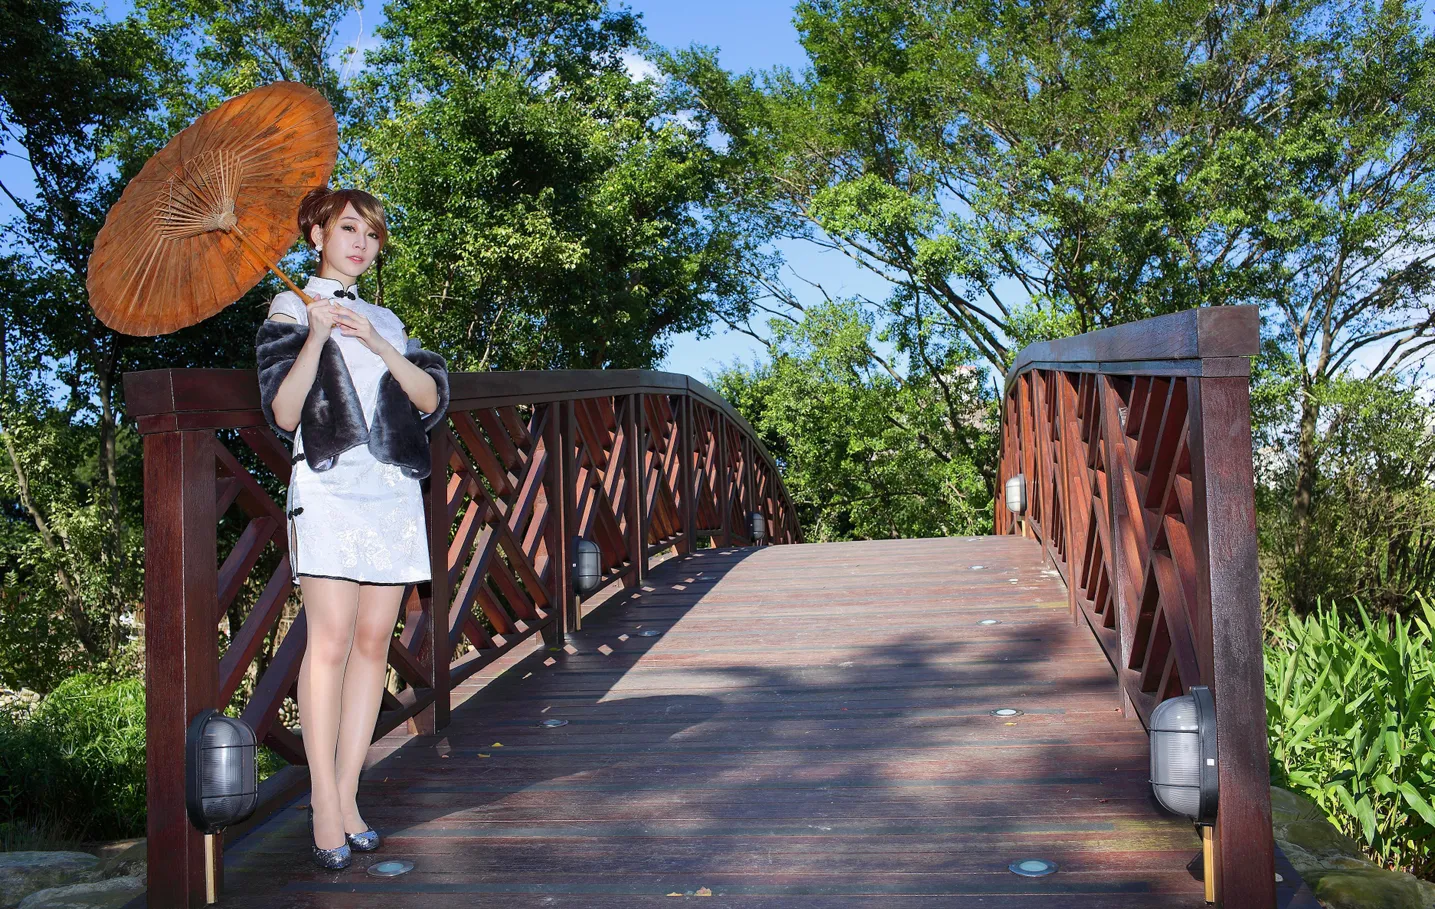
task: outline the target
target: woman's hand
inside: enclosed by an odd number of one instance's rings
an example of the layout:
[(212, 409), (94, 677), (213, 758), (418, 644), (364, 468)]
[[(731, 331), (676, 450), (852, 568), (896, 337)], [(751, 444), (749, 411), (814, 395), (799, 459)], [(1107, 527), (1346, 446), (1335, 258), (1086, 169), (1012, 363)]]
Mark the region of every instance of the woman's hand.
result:
[(340, 307), (333, 297), (316, 297), (307, 307), (309, 330), (309, 342), (322, 346), (329, 336), (336, 323), (336, 315)]
[(383, 357), (392, 346), (373, 326), (367, 318), (358, 312), (347, 307), (337, 306), (334, 310), (333, 321), (343, 335), (357, 339), (372, 352)]

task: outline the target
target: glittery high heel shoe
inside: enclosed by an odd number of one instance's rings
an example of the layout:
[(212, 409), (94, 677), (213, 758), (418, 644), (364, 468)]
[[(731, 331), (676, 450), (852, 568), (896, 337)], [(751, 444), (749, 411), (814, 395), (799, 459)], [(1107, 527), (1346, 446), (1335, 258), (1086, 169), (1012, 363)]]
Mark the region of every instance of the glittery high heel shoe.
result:
[(381, 846), (381, 839), (376, 830), (369, 829), (361, 833), (345, 833), (348, 845), (356, 852), (374, 852)]
[(342, 870), (348, 867), (352, 860), (351, 848), (348, 842), (332, 849), (322, 849), (312, 844), (313, 836), (313, 809), (311, 804), (308, 808), (309, 831), (312, 851), (312, 859), (317, 866), (326, 870)]

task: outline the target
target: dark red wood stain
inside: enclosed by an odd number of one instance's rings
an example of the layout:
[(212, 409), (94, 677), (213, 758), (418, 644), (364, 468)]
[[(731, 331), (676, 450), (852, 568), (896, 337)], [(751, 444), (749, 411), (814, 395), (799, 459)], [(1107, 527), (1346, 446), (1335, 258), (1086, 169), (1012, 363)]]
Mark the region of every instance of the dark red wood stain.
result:
[(1217, 899), (1227, 909), (1267, 909), (1278, 904), (1275, 849), (1271, 831), (1249, 396), (1249, 358), (1259, 350), (1259, 316), (1254, 306), (1195, 309), (1026, 348), (1007, 375), (998, 487), (1018, 474), (1025, 476), (1029, 502), (1023, 521), (995, 501), (995, 529), (1039, 540), (1068, 586), (1073, 616), (1089, 625), (1120, 680), (1122, 713), (1147, 723), (1158, 704), (1202, 684), (1210, 688), (1216, 703), (1221, 808), (1215, 823), (1213, 881)]
[[(1034, 541), (1013, 536), (706, 550), (656, 566), (639, 587), (613, 590), (560, 652), (537, 648), (454, 708), (451, 726), (432, 737), (392, 734), (376, 743), (360, 796), (366, 818), (387, 837), (384, 849), (336, 875), (310, 869), (304, 813), (291, 807), (226, 850), (226, 907), (430, 906), (437, 902), (493, 906), (641, 907), (702, 898), (704, 906), (950, 906), (1193, 907), (1203, 905), (1201, 883), (1186, 869), (1200, 843), (1189, 823), (1159, 814), (1149, 795), (1146, 737), (1138, 720), (1121, 716), (1112, 669), (1089, 631), (1069, 623), (1067, 591)], [(1016, 877), (1006, 866), (1028, 856), (1055, 860), (1061, 871), (1042, 880)], [(414, 861), (415, 871), (387, 882), (363, 871), (385, 857)], [(1026, 711), (1011, 720), (989, 715), (1003, 705)], [(545, 730), (537, 722), (556, 716), (570, 725)]]

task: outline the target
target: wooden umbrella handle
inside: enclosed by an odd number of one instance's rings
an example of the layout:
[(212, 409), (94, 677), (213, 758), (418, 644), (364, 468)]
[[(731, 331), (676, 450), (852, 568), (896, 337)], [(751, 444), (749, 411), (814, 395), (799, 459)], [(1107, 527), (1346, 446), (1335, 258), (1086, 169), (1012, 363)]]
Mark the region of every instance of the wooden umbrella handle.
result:
[(240, 239), (243, 246), (263, 264), (276, 274), (287, 286), (303, 300), (306, 306), (315, 302), (306, 294), (273, 262), (264, 255), (248, 237), (245, 231), (236, 224), (231, 230)]

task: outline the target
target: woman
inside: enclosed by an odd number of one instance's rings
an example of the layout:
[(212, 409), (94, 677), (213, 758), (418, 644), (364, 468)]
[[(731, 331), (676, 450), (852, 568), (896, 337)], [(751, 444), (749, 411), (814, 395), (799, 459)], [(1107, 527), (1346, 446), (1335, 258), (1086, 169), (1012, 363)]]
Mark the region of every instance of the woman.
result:
[(299, 206), (301, 234), (319, 256), (318, 272), (304, 286), (312, 304), (289, 291), (274, 297), (257, 341), (262, 406), (273, 429), (293, 443), (293, 469), (288, 492), (291, 567), (301, 589), (308, 640), (298, 679), (298, 705), (312, 788), (310, 812), (314, 862), (327, 870), (348, 867), (352, 850), (374, 851), (380, 838), (363, 820), (356, 802), (358, 783), (382, 698), (389, 643), (406, 586), (431, 579), (431, 571), (420, 481), (428, 475), (427, 431), (442, 418), (449, 398), (444, 360), (408, 340), (398, 316), (359, 297), (356, 282), (376, 260), (387, 236), (382, 205), (367, 192), (322, 188), (312, 191)]

